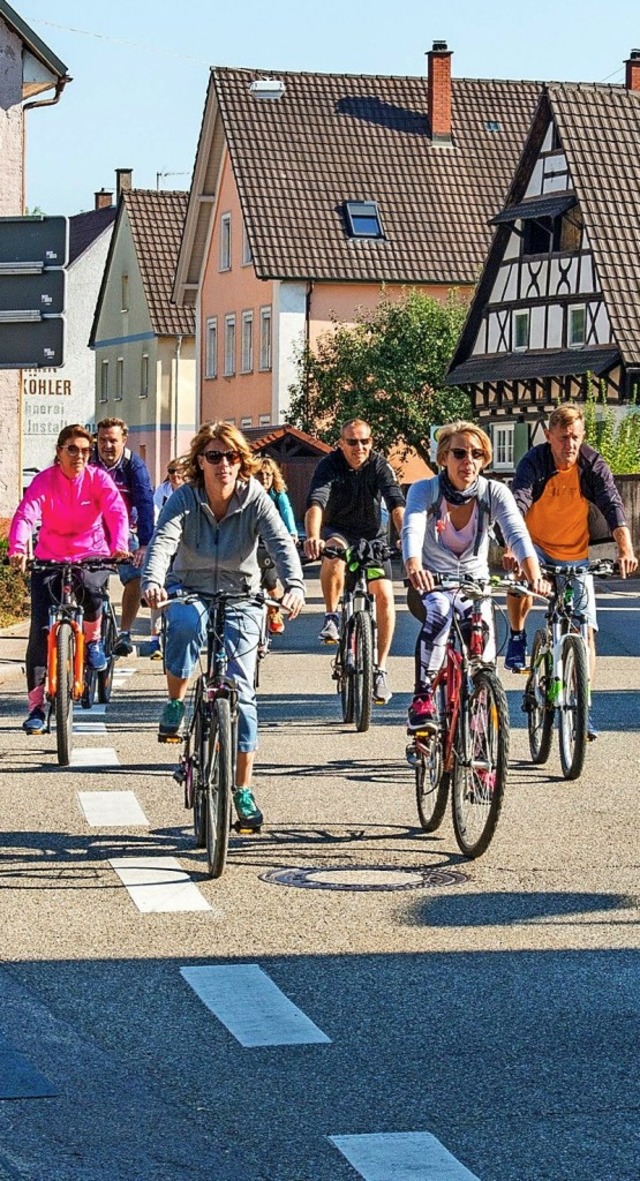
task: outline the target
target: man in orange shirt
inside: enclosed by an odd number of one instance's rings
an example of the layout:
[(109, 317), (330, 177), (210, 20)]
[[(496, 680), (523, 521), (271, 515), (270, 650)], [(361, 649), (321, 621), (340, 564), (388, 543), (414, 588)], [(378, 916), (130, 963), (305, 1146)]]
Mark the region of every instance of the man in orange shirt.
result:
[[(635, 556), (621, 498), (609, 467), (599, 453), (584, 442), (585, 429), (583, 411), (577, 403), (562, 403), (551, 414), (546, 434), (547, 442), (531, 449), (520, 461), (511, 487), (540, 559), (557, 565), (587, 562), (589, 543), (589, 506), (594, 503), (603, 514), (617, 546), (620, 572), (624, 578), (638, 568), (638, 560)], [(524, 670), (527, 664), (525, 621), (532, 604), (532, 599), (509, 596), (507, 601), (511, 632), (504, 666), (518, 672)], [(576, 578), (575, 599), (586, 615), (589, 626), (590, 671), (592, 680), (595, 668), (595, 645), (594, 636), (597, 626), (593, 580), (587, 573)], [(513, 568), (513, 557), (507, 549), (505, 553), (505, 565)], [(597, 736), (590, 723), (590, 737)]]

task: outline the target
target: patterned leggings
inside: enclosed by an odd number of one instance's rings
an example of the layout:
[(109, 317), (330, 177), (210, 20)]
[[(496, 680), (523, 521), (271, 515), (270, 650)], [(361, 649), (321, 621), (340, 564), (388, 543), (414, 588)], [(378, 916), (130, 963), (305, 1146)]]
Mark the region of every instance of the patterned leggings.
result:
[[(436, 674), (444, 663), (447, 643), (453, 620), (454, 612), (463, 625), (469, 622), (473, 605), (472, 601), (455, 590), (437, 589), (420, 596), (422, 627), (417, 639), (415, 653), (415, 693), (431, 686)], [(495, 661), (496, 655), (495, 631), (491, 602), (485, 599), (480, 608), (486, 632), (483, 660), (488, 663)], [(413, 614), (417, 614), (415, 597), (410, 605)]]

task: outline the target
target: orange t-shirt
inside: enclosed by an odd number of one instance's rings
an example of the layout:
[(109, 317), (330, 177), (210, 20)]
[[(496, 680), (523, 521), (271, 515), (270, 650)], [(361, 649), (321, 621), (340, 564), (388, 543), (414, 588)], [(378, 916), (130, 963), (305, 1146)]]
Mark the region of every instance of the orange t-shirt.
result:
[(555, 560), (571, 562), (585, 559), (588, 555), (589, 539), (588, 520), (589, 502), (581, 495), (578, 464), (574, 464), (569, 470), (556, 472), (548, 481), (541, 496), (531, 507), (526, 516), (526, 524), (534, 544)]

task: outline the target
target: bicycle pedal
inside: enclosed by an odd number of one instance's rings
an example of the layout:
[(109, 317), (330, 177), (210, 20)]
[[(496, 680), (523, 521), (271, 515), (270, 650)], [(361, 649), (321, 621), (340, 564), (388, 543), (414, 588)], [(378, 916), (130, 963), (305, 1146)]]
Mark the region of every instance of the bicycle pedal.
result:
[(260, 834), (262, 826), (252, 826), (243, 824), (237, 819), (232, 826), (239, 835), (247, 835)]
[(337, 646), (338, 642), (337, 640), (325, 639), (323, 639), (322, 642), (324, 646)]
[(168, 735), (158, 734), (158, 742), (165, 744), (180, 744), (182, 741), (182, 737), (179, 735)]

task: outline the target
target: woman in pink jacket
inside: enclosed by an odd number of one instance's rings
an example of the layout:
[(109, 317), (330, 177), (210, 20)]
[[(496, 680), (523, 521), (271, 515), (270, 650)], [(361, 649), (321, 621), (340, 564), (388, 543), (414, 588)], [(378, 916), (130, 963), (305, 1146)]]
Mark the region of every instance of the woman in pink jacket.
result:
[[(54, 464), (34, 477), (13, 518), (9, 536), (9, 559), (12, 566), (25, 572), (33, 531), (40, 525), (35, 551), (35, 557), (45, 560), (56, 560), (111, 557), (115, 560), (127, 558), (129, 526), (126, 506), (110, 476), (100, 468), (88, 464), (92, 446), (92, 435), (82, 425), (69, 425), (62, 430), (58, 439)], [(49, 606), (60, 589), (60, 574), (56, 571), (33, 571), (31, 578), (31, 622), (26, 658), (29, 712), (22, 728), (29, 734), (41, 733), (45, 726), (44, 691)], [(78, 594), (84, 610), (84, 629), (89, 667), (98, 672), (108, 664), (100, 637), (104, 589), (109, 577), (108, 571), (80, 571), (78, 575)]]

